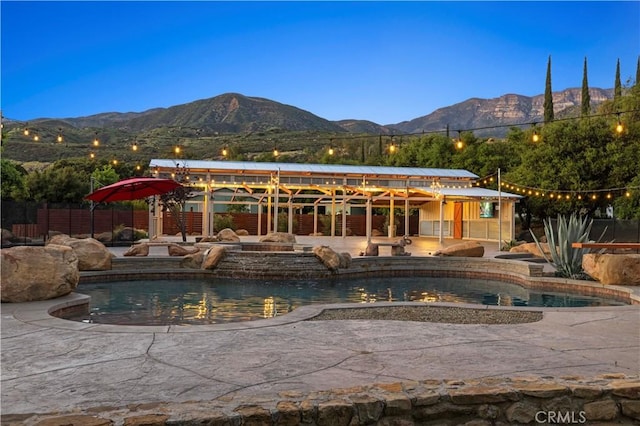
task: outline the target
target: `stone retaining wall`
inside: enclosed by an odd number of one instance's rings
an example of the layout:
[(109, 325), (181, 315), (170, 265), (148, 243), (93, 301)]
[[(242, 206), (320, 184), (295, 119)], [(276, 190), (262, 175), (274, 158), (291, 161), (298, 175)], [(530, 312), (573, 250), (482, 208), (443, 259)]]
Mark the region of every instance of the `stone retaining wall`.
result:
[(96, 407), (81, 413), (47, 415), (41, 414), (12, 415), (2, 416), (2, 425), (35, 424), (42, 426), (51, 425), (139, 425), (252, 425), (256, 426), (289, 425), (346, 426), (373, 425), (454, 425), (559, 424), (637, 424), (640, 420), (640, 381), (638, 377), (612, 374), (588, 378), (581, 377), (547, 378), (534, 377), (492, 378), (473, 380), (431, 380), (396, 383), (383, 383), (302, 394), (297, 391), (266, 395), (227, 397), (210, 401), (179, 403), (164, 402), (114, 407)]

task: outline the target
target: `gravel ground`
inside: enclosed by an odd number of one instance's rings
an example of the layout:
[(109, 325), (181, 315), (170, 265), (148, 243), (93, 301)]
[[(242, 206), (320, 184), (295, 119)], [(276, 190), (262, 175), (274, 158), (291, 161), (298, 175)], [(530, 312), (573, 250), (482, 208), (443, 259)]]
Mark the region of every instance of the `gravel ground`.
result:
[(386, 320), (432, 322), (462, 324), (507, 324), (526, 323), (540, 321), (544, 315), (539, 311), (501, 310), (495, 309), (480, 309), (434, 306), (398, 306), (392, 307), (344, 308), (323, 310), (319, 315), (310, 319), (310, 321), (327, 320), (355, 320), (359, 319), (370, 320)]

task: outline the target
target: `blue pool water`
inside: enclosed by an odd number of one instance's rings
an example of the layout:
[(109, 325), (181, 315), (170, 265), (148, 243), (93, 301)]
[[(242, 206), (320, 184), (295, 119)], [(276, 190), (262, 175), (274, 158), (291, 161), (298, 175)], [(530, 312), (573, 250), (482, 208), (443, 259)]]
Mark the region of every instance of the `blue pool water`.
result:
[(303, 305), (323, 303), (398, 301), (449, 302), (512, 306), (549, 307), (575, 307), (613, 305), (624, 305), (615, 301), (585, 296), (529, 290), (516, 285), (497, 281), (442, 278), (411, 277), (407, 278), (362, 279), (346, 279), (338, 281), (315, 280), (277, 281), (226, 279), (127, 281), (80, 285), (75, 291), (91, 296), (90, 315), (71, 319), (88, 322), (129, 325), (208, 324), (247, 321), (268, 318), (285, 314)]

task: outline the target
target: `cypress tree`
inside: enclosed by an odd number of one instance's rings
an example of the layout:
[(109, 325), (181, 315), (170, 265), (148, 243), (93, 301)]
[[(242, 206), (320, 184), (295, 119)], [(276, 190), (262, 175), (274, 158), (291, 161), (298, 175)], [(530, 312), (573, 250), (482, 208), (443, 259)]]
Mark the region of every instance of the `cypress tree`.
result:
[(547, 123), (553, 121), (554, 119), (553, 103), (551, 81), (551, 56), (549, 56), (547, 68), (544, 101), (543, 107), (544, 109), (544, 122)]
[(640, 55), (638, 58), (636, 73), (635, 83), (636, 85), (640, 84)]
[(590, 96), (588, 84), (587, 71), (587, 59), (585, 56), (583, 72), (582, 89), (582, 97), (581, 112), (582, 116), (588, 116), (590, 113)]
[(614, 91), (614, 102), (618, 100), (622, 95), (622, 87), (620, 77), (620, 61), (618, 58), (617, 62), (615, 78)]

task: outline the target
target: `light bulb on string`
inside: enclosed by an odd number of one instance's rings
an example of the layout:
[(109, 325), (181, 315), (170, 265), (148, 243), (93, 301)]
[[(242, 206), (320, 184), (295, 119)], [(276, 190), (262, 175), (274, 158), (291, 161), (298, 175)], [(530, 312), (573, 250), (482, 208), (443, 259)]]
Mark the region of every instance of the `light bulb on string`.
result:
[(617, 118), (618, 116), (617, 123), (615, 130), (617, 134), (621, 134), (624, 130), (624, 127), (620, 118), (620, 113), (617, 113)]

